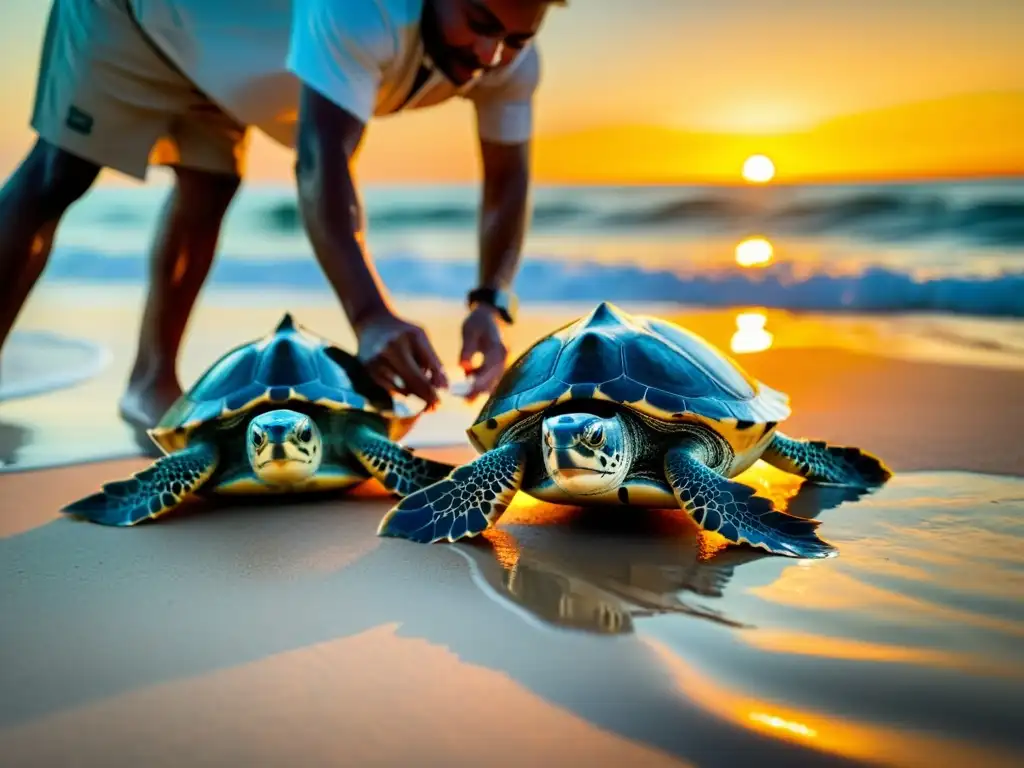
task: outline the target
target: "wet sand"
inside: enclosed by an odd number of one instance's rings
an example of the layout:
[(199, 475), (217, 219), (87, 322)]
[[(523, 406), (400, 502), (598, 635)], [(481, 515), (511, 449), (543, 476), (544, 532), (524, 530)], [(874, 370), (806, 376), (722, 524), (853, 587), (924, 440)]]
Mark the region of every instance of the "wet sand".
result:
[[(790, 394), (795, 412), (788, 428), (794, 433), (815, 431), (825, 439), (858, 441), (868, 447), (882, 438), (888, 459), (901, 469), (949, 468), (1012, 473), (1024, 471), (1023, 412), (1018, 406), (1024, 355), (1013, 347), (975, 340), (1000, 335), (985, 326), (976, 331), (969, 322), (927, 317), (825, 316), (743, 308), (727, 311), (705, 311), (624, 303), (626, 310), (656, 312), (681, 323), (732, 354), (753, 373)], [(107, 363), (99, 374), (77, 386), (37, 397), (0, 402), (0, 468), (21, 469), (138, 455), (154, 446), (118, 419), (117, 407), (134, 355), (141, 293), (126, 289), (86, 293), (49, 289), (32, 298), (17, 329), (25, 333), (65, 333), (106, 350)], [(272, 304), (253, 292), (220, 292), (204, 296), (196, 309), (182, 351), (179, 374), (187, 385), (228, 349), (272, 329), (286, 310), (294, 311), (297, 321), (351, 349), (352, 333), (337, 306), (305, 295), (275, 295)], [(447, 301), (398, 300), (399, 312), (425, 324), (451, 379), (457, 380), (462, 308)], [(445, 392), (440, 409), (423, 417), (407, 438), (410, 446), (465, 445), (464, 429), (472, 422), (484, 400), (471, 403)], [(539, 337), (593, 308), (589, 306), (527, 306), (505, 336), (511, 360)], [(738, 335), (739, 316), (762, 314), (770, 337)], [(733, 344), (770, 343), (766, 351), (732, 352)], [(942, 437), (930, 440), (920, 439), (921, 425), (932, 425)], [(410, 406), (421, 407), (421, 401), (410, 397)]]
[(56, 517), (59, 505), (92, 489), (98, 473), (112, 477), (141, 466), (130, 460), (9, 475), (0, 480), (6, 509), (0, 543), (0, 753), (10, 765), (368, 765), (594, 765), (728, 765), (750, 760), (769, 765), (1010, 766), (1024, 757), (1017, 719), (1024, 702), (1024, 549), (1024, 480), (960, 473), (902, 473), (878, 493), (857, 500), (836, 489), (799, 489), (799, 483), (763, 467), (745, 477), (797, 514), (817, 515), (841, 555), (828, 561), (795, 561), (722, 546), (671, 512), (596, 513), (519, 501), (487, 536), (470, 545), (426, 546), (377, 538), (373, 532), (389, 501), (373, 483), (345, 501), (220, 508), (198, 505), (155, 524), (116, 530)]
[[(58, 507), (148, 463), (141, 458), (0, 474), (0, 763), (15, 765), (481, 765), (813, 765), (1008, 766), (1024, 762), (1018, 715), (1024, 708), (1024, 489), (1020, 398), (1024, 373), (991, 364), (947, 365), (920, 355), (868, 354), (867, 332), (811, 336), (820, 346), (790, 345), (777, 317), (776, 347), (740, 358), (749, 370), (792, 394), (795, 413), (787, 431), (861, 446), (880, 454), (898, 473), (886, 487), (868, 496), (808, 485), (760, 464), (741, 477), (794, 513), (822, 519), (821, 535), (839, 548), (838, 558), (811, 562), (766, 556), (696, 532), (680, 513), (633, 510), (585, 511), (536, 503), (521, 495), (497, 528), (470, 544), (425, 546), (375, 537), (376, 525), (392, 501), (372, 482), (347, 499), (279, 504), (198, 505), (134, 529), (111, 529), (63, 518)], [(60, 435), (35, 413), (79, 414), (63, 392), (1, 406), (29, 448)], [(422, 453), (455, 462), (472, 455), (459, 435), (462, 404), (448, 402), (435, 423), (450, 448), (423, 448)], [(732, 317), (712, 313), (690, 316), (688, 326), (727, 346)], [(192, 367), (221, 340), (196, 339), (188, 354)], [(77, 389), (78, 404), (95, 395), (110, 371)], [(436, 334), (447, 361), (455, 334)], [(258, 327), (274, 322), (277, 312), (265, 311), (252, 321)], [(102, 437), (108, 415), (91, 425)]]
[(101, 345), (46, 331), (18, 331), (6, 344), (0, 362), (0, 402), (43, 394), (71, 387), (101, 373), (110, 363), (110, 353)]

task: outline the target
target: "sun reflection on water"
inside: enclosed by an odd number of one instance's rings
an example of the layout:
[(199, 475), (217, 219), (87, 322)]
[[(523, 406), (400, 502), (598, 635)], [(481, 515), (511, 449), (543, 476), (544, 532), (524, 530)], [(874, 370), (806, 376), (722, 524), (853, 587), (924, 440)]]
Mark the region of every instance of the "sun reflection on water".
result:
[(751, 237), (743, 240), (735, 247), (735, 259), (738, 265), (745, 267), (765, 266), (773, 259), (774, 249), (770, 241), (762, 237)]
[(766, 350), (772, 346), (774, 336), (765, 329), (767, 318), (766, 313), (759, 311), (750, 311), (738, 314), (736, 318), (737, 329), (731, 338), (730, 343), (731, 350), (737, 354), (758, 352)]

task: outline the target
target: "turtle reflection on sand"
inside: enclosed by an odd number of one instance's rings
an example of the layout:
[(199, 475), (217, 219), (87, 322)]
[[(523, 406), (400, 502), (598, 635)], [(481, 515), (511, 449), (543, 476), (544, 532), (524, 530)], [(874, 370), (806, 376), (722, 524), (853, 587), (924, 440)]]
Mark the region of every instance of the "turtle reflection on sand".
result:
[[(699, 535), (685, 521), (665, 510), (638, 510), (628, 518), (615, 511), (562, 507), (541, 503), (537, 505), (537, 524), (515, 524), (488, 531), (479, 546), (468, 549), (483, 579), (501, 599), (508, 600), (542, 621), (562, 628), (600, 634), (623, 635), (635, 632), (635, 619), (668, 614), (705, 619), (737, 630), (753, 627), (701, 602), (722, 599), (737, 568), (769, 556), (756, 549), (725, 548), (706, 555)], [(787, 511), (811, 520), (823, 511), (860, 498), (866, 491), (842, 487), (821, 487), (804, 483), (785, 501), (778, 497)]]
[[(701, 582), (727, 584), (737, 563), (719, 561), (693, 562), (687, 567), (670, 565), (634, 564), (617, 560), (618, 572), (603, 574), (599, 580), (589, 581), (587, 577), (566, 570), (563, 563), (536, 558), (525, 552), (505, 574), (505, 588), (512, 599), (549, 623), (604, 634), (627, 634), (634, 631), (634, 617), (652, 616), (673, 613), (702, 618), (734, 628), (743, 628), (747, 625), (734, 621), (715, 610), (683, 601), (678, 594), (687, 591), (701, 594)], [(740, 557), (749, 560), (763, 556), (749, 551), (740, 553)]]

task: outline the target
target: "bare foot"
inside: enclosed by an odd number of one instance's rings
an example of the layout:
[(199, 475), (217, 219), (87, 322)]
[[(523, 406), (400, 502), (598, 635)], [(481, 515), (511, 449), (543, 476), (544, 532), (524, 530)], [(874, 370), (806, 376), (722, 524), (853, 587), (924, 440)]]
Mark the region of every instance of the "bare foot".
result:
[(155, 385), (130, 382), (128, 388), (119, 403), (119, 411), (121, 418), (136, 428), (146, 430), (155, 426), (164, 414), (183, 392), (175, 380)]

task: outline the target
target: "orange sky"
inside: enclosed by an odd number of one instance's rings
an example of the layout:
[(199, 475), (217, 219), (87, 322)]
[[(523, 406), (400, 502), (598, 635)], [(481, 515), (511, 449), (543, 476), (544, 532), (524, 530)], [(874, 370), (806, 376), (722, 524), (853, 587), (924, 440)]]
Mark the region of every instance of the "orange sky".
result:
[[(762, 151), (775, 159), (779, 180), (882, 178), (1024, 172), (1024, 3), (1001, 0), (874, 0), (819, 2), (808, 0), (720, 0), (714, 4), (666, 0), (575, 0), (567, 9), (554, 8), (541, 35), (544, 77), (538, 101), (534, 164), (537, 180), (606, 183), (736, 181), (744, 157)], [(374, 121), (358, 166), (362, 181), (463, 181), (477, 177), (472, 114), (466, 103), (453, 102), (436, 108)], [(44, 0), (6, 0), (0, 37), (0, 64), (7, 75), (0, 85), (0, 103), (7, 118), (0, 125), (0, 172), (8, 173), (33, 138), (27, 127), (39, 47), (48, 5)], [(251, 154), (251, 181), (284, 181), (291, 176), (292, 154), (258, 135)]]

